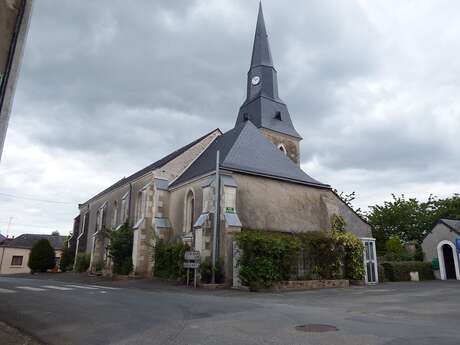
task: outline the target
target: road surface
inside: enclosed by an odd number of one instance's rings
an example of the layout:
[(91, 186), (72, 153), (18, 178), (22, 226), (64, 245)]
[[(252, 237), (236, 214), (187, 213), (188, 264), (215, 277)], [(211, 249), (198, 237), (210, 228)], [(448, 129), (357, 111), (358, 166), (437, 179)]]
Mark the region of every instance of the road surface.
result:
[[(0, 277), (0, 320), (29, 334), (46, 344), (118, 344), (266, 344), (365, 345), (379, 344), (392, 345), (460, 345), (460, 284), (456, 282), (392, 283), (369, 287), (282, 293), (254, 293), (226, 290), (204, 291), (145, 281), (127, 281), (113, 282), (59, 279), (66, 276), (57, 275), (51, 280), (48, 276), (33, 278)], [(306, 324), (325, 324), (337, 327), (337, 331), (320, 333), (298, 331), (294, 327)]]

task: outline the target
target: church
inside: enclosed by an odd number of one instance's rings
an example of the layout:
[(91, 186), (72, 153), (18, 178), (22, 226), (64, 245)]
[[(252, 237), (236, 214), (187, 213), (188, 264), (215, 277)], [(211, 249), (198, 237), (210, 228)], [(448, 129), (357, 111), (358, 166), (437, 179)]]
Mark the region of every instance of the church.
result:
[[(301, 155), (300, 148), (301, 134), (296, 130), (287, 106), (279, 96), (276, 70), (273, 62), (262, 10), (260, 5), (250, 67), (247, 76), (247, 95), (237, 114), (234, 127), (226, 132), (214, 129), (193, 141), (128, 177), (124, 178), (79, 205), (79, 214), (75, 219), (71, 242), (77, 254), (86, 252), (91, 255), (90, 269), (110, 272), (110, 259), (108, 255), (109, 240), (106, 229), (113, 232), (127, 221), (134, 231), (133, 254), (134, 275), (153, 276), (153, 254), (155, 241), (162, 239), (169, 241), (183, 241), (201, 253), (202, 260), (214, 254), (224, 262), (226, 282), (230, 285), (233, 275), (233, 236), (243, 229), (259, 229), (267, 231), (288, 232), (327, 231), (331, 225), (331, 218), (335, 215), (342, 216), (346, 223), (346, 229), (364, 240), (366, 251), (364, 259), (375, 252), (370, 226), (343, 201), (327, 183), (321, 182), (305, 173), (300, 167)], [(365, 281), (376, 280), (369, 271)], [(366, 271), (372, 266), (366, 261)]]

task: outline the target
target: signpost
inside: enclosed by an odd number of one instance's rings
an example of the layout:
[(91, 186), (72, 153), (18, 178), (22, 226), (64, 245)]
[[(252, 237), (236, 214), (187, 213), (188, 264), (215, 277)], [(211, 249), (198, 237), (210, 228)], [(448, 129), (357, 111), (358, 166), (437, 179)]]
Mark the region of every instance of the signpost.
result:
[(196, 289), (197, 283), (197, 269), (199, 268), (200, 264), (200, 252), (198, 251), (186, 251), (184, 254), (185, 263), (184, 261), (183, 267), (187, 269), (187, 288), (189, 285), (189, 279), (190, 269), (194, 269), (194, 286)]

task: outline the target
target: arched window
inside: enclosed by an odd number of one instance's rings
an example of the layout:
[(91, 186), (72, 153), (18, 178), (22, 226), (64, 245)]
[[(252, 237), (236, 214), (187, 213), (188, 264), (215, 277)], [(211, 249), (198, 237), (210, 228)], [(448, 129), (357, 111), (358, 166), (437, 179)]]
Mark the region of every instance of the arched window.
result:
[(114, 201), (112, 211), (112, 228), (115, 228), (118, 224), (118, 202), (116, 201)]
[(185, 202), (185, 223), (184, 230), (186, 233), (191, 232), (193, 231), (194, 219), (194, 203), (195, 203), (193, 191), (189, 190), (186, 197)]
[(286, 155), (287, 155), (287, 151), (284, 145), (283, 144), (279, 144), (278, 147), (278, 149), (284, 153)]
[(139, 191), (137, 195), (136, 206), (137, 206), (136, 219), (136, 220), (140, 220), (143, 216), (144, 210), (143, 196), (143, 192), (141, 191)]

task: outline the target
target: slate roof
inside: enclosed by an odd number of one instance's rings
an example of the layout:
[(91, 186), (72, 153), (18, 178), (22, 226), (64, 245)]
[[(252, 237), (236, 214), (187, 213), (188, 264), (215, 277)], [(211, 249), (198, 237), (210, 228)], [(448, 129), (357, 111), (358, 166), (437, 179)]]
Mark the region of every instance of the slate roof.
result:
[[(278, 94), (278, 88), (277, 73), (274, 67), (261, 4), (260, 2), (254, 40), (250, 70), (248, 71), (247, 90), (247, 96), (245, 101), (240, 108), (236, 123), (236, 127), (248, 120), (252, 121), (257, 128), (265, 128), (297, 138), (302, 139), (298, 132), (294, 128), (287, 106), (280, 98)], [(259, 82), (254, 84), (252, 82), (253, 78), (259, 78)]]
[(5, 247), (22, 248), (32, 248), (36, 242), (42, 239), (47, 239), (55, 250), (63, 249), (66, 236), (52, 235), (30, 234), (23, 234), (1, 245)]
[(442, 219), (440, 219), (439, 222), (443, 223), (451, 229), (459, 234), (460, 234), (460, 220)]
[(0, 234), (0, 243), (4, 241), (6, 238), (4, 235)]
[(86, 204), (113, 190), (114, 190), (146, 174), (151, 171), (158, 169), (179, 156), (198, 143), (208, 136), (216, 130), (220, 132), (218, 128), (209, 132), (201, 137), (190, 143), (182, 147), (168, 155), (131, 175), (127, 177), (121, 179), (114, 184), (94, 196), (82, 204)]
[(269, 141), (263, 135), (249, 120), (243, 124), (236, 127), (217, 138), (189, 167), (179, 178), (172, 183), (170, 187), (176, 186), (195, 178), (215, 170), (216, 151), (220, 150), (220, 167), (226, 170), (268, 177), (275, 179), (288, 181), (320, 188), (330, 188), (330, 186), (322, 183), (309, 176)]
[(259, 3), (259, 8), (257, 21), (252, 54), (251, 63), (251, 67), (261, 66), (261, 65), (273, 67), (273, 63), (265, 24), (262, 7), (261, 3)]

